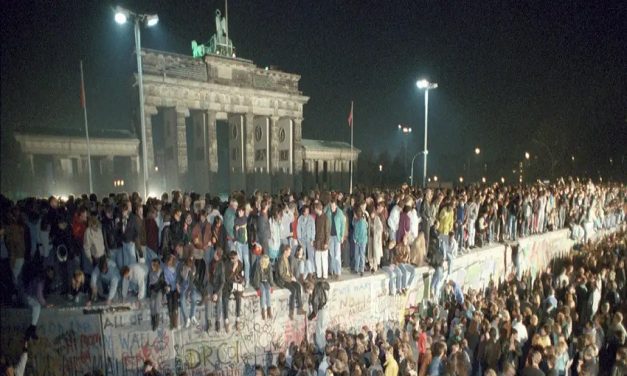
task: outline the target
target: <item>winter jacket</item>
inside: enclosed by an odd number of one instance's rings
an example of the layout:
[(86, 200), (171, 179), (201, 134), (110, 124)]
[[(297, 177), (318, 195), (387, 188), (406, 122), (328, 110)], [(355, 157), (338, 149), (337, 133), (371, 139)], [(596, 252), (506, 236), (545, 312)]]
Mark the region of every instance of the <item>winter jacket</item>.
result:
[(126, 226), (123, 225), (125, 219), (121, 219), (119, 224), (121, 231), (122, 240), (124, 243), (133, 242), (137, 242), (139, 239), (139, 233), (141, 229), (139, 225), (139, 219), (136, 215), (131, 213), (126, 220)]
[(155, 252), (159, 252), (159, 228), (157, 223), (155, 219), (148, 219), (148, 218), (144, 220), (144, 225), (146, 240), (146, 246), (150, 249)]
[(196, 249), (202, 250), (206, 250), (212, 243), (212, 234), (211, 227), (210, 223), (207, 221), (204, 223), (199, 222), (194, 225), (192, 232), (192, 243)]
[(322, 310), (326, 305), (328, 297), (328, 291), (330, 290), (330, 286), (328, 282), (324, 281), (319, 281), (315, 283), (314, 289), (312, 293), (309, 297), (309, 302), (311, 306), (311, 311), (308, 317), (309, 321), (315, 318), (320, 310)]
[(233, 208), (229, 207), (226, 211), (224, 215), (224, 226), (226, 230), (227, 234), (227, 239), (230, 240), (234, 240), (235, 235), (234, 232), (234, 224), (236, 216), (236, 212)]
[[(154, 277), (155, 272), (151, 269), (149, 273), (148, 282), (148, 296), (151, 297), (155, 294), (160, 292), (165, 293), (166, 284), (164, 275), (162, 270), (157, 271), (158, 277)], [(154, 283), (149, 283), (153, 278), (157, 281)]]
[(333, 221), (333, 214), (330, 207), (328, 205), (325, 211), (325, 213), (328, 219), (329, 225), (330, 226), (334, 224), (335, 226), (335, 232), (338, 239), (343, 240), (346, 233), (346, 219), (345, 215), (339, 207), (337, 209), (335, 213), (335, 218)]
[(214, 222), (214, 224), (212, 227), (212, 233), (214, 245), (215, 249), (219, 248), (225, 251), (226, 251), (227, 239), (226, 231), (225, 230), (223, 226), (217, 227)]
[[(328, 215), (322, 215), (316, 216), (315, 223), (315, 234), (314, 241), (313, 245), (315, 250), (327, 250), (329, 245), (330, 240), (331, 228), (331, 221)], [(340, 215), (341, 211), (339, 209), (337, 211), (336, 220), (341, 216), (343, 219), (343, 214)], [(342, 239), (342, 238), (338, 236), (338, 239)]]
[(224, 261), (212, 259), (209, 264), (207, 272), (205, 276), (207, 282), (211, 287), (213, 294), (220, 295), (225, 284)]
[(288, 282), (289, 284), (292, 280), (291, 268), (289, 260), (284, 257), (280, 257), (277, 263), (277, 271), (276, 285), (284, 289)]
[(122, 247), (121, 234), (118, 230), (115, 218), (108, 218), (104, 216), (101, 223), (104, 239), (105, 248), (109, 251), (114, 249), (118, 249)]
[(368, 243), (368, 223), (366, 219), (362, 217), (363, 218), (355, 219), (353, 221), (354, 230), (353, 235), (353, 239), (355, 243), (365, 245)]
[(251, 285), (257, 290), (261, 288), (262, 281), (266, 281), (270, 286), (274, 286), (274, 280), (273, 276), (272, 267), (269, 265), (265, 270), (261, 268), (260, 263), (258, 259), (254, 266), (253, 272), (251, 280)]
[(270, 230), (270, 224), (267, 215), (260, 213), (257, 217), (257, 233), (256, 235), (257, 241), (261, 246), (265, 253), (269, 251), (269, 243), (271, 235)]
[(84, 253), (86, 257), (92, 264), (105, 254), (105, 246), (103, 233), (102, 229), (99, 225), (96, 229), (90, 227), (85, 231), (83, 245)]
[(243, 274), (243, 265), (241, 261), (237, 260), (235, 261), (237, 264), (234, 270), (232, 260), (227, 260), (224, 265), (224, 270), (225, 282), (224, 287), (222, 291), (224, 295), (230, 295), (233, 289), (233, 285), (236, 283), (243, 283), (245, 282)]
[(298, 239), (301, 245), (311, 244), (315, 237), (316, 229), (315, 222), (314, 218), (310, 215), (307, 216), (301, 215), (298, 220), (298, 224), (297, 229)]

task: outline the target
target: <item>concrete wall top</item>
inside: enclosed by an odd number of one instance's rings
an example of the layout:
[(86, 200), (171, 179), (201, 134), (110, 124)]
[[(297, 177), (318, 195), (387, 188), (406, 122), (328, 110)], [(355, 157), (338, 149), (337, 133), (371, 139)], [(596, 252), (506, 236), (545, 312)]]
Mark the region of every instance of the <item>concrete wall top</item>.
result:
[[(145, 359), (151, 359), (159, 364), (160, 369), (177, 372), (185, 370), (192, 375), (201, 375), (218, 369), (224, 375), (254, 374), (255, 365), (266, 366), (274, 362), (278, 353), (287, 349), (290, 343), (313, 338), (316, 326), (357, 331), (365, 324), (372, 328), (381, 321), (390, 328), (398, 326), (409, 309), (416, 306), (424, 298), (429, 286), (432, 268), (419, 267), (409, 293), (404, 296), (389, 296), (389, 277), (383, 272), (363, 277), (350, 276), (343, 280), (331, 283), (327, 313), (310, 322), (303, 316), (296, 316), (294, 322), (288, 319), (288, 290), (275, 289), (272, 295), (273, 320), (261, 320), (259, 298), (254, 294), (246, 294), (242, 301), (242, 331), (220, 332), (205, 332), (204, 307), (196, 311), (200, 324), (187, 329), (169, 330), (165, 306), (159, 330), (151, 331), (148, 304), (125, 311), (111, 311), (85, 310), (81, 307), (43, 309), (38, 329), (40, 339), (32, 343), (27, 375), (81, 375), (97, 368), (109, 375), (137, 375)], [(514, 270), (511, 247), (499, 244), (459, 257), (453, 261), (451, 277), (466, 288), (479, 288), (486, 285), (492, 279), (501, 279)], [(553, 258), (569, 252), (573, 244), (566, 229), (542, 235), (529, 237), (520, 241), (519, 254), (523, 255), (522, 267), (540, 269), (549, 264)], [(30, 313), (24, 309), (2, 309), (0, 345), (5, 352), (17, 354), (21, 346), (21, 338), (29, 323)]]

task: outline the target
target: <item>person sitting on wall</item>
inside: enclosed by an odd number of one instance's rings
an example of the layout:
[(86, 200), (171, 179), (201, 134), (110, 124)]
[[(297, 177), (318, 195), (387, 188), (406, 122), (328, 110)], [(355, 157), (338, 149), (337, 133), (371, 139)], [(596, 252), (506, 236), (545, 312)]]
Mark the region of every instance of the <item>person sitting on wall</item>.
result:
[(38, 338), (36, 330), (42, 306), (48, 308), (53, 306), (46, 302), (45, 295), (46, 285), (49, 285), (54, 278), (54, 269), (51, 267), (47, 267), (44, 272), (29, 282), (24, 293), (24, 298), (25, 302), (31, 309), (31, 323), (26, 331), (25, 336), (26, 341), (33, 339), (37, 340)]
[(143, 300), (146, 295), (146, 286), (148, 270), (145, 264), (138, 262), (124, 267), (121, 269), (122, 285), (122, 289), (121, 293), (123, 299), (126, 299), (128, 294), (129, 289), (136, 291), (138, 300)]
[(98, 262), (98, 266), (93, 270), (90, 283), (92, 294), (91, 298), (93, 303), (100, 298), (106, 299), (106, 304), (110, 305), (112, 301), (117, 295), (117, 290), (120, 279), (120, 274), (114, 261), (110, 260), (105, 256), (102, 256)]
[(177, 281), (177, 276), (178, 262), (176, 254), (169, 254), (166, 258), (165, 265), (163, 269), (163, 273), (166, 284), (165, 290), (166, 294), (168, 310), (170, 322), (170, 329), (174, 329), (178, 328), (179, 302), (180, 296), (179, 287)]
[[(219, 247), (216, 248), (212, 259), (207, 268), (206, 279), (205, 283), (207, 291), (207, 296), (205, 300), (205, 309), (206, 331), (209, 332), (210, 326), (209, 303), (214, 305), (215, 332), (219, 332), (220, 328), (220, 310), (219, 310), (222, 300), (222, 293), (225, 282), (225, 278), (223, 254), (223, 249)], [(215, 217), (216, 222), (221, 221), (221, 217)]]
[(262, 320), (266, 320), (266, 316), (270, 319), (272, 318), (271, 303), (271, 295), (273, 283), (274, 283), (272, 270), (269, 256), (264, 254), (254, 265), (252, 277), (252, 286), (257, 290), (257, 294), (260, 298)]
[(405, 295), (410, 287), (412, 286), (415, 276), (415, 269), (409, 262), (410, 249), (407, 243), (408, 236), (406, 234), (403, 238), (401, 243), (397, 245), (394, 255), (396, 265), (397, 265), (401, 273), (400, 283), (397, 281), (397, 285), (400, 290), (401, 294)]
[(151, 326), (153, 331), (157, 329), (160, 321), (159, 313), (161, 309), (162, 299), (166, 289), (166, 284), (160, 261), (157, 257), (151, 260), (151, 269), (148, 275), (148, 295), (150, 299)]
[(298, 308), (298, 314), (302, 315), (306, 314), (302, 307), (303, 306), (301, 296), (301, 286), (291, 272), (289, 256), (290, 258), (291, 250), (289, 245), (286, 244), (281, 247), (281, 256), (278, 261), (277, 266), (277, 278), (276, 283), (279, 287), (288, 289), (290, 291), (289, 308), (290, 309), (289, 316), (290, 320), (294, 320), (294, 310), (296, 305)]
[(243, 266), (242, 262), (238, 259), (238, 255), (236, 251), (231, 251), (229, 254), (229, 258), (224, 267), (225, 273), (225, 284), (223, 290), (222, 296), (223, 314), (225, 326), (225, 331), (229, 334), (230, 328), (228, 316), (229, 300), (232, 293), (234, 297), (236, 305), (236, 321), (235, 326), (236, 330), (240, 330), (241, 300), (243, 294), (245, 281), (244, 276)]

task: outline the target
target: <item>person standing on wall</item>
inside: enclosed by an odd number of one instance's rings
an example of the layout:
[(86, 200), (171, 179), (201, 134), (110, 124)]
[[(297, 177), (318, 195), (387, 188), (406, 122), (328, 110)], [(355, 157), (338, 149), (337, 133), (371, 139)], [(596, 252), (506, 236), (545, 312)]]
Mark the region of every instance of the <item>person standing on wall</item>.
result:
[(261, 246), (264, 253), (270, 255), (269, 251), (270, 251), (269, 245), (271, 236), (270, 224), (269, 219), (269, 204), (267, 200), (262, 200), (260, 204), (259, 212), (257, 218), (257, 227), (256, 225), (257, 233), (257, 241)]
[(121, 205), (121, 219), (119, 223), (119, 227), (122, 243), (122, 252), (120, 252), (120, 256), (117, 263), (118, 269), (131, 264), (137, 262), (136, 247), (139, 237), (139, 231), (135, 214), (131, 212), (131, 205), (130, 201), (124, 201)]
[(227, 239), (227, 247), (226, 251), (230, 252), (231, 250), (236, 251), (234, 246), (235, 240), (235, 233), (234, 231), (235, 219), (237, 215), (237, 210), (239, 205), (236, 198), (232, 197), (229, 202), (229, 206), (226, 210), (224, 216), (224, 226), (226, 231)]
[(314, 241), (316, 232), (316, 228), (314, 219), (310, 214), (310, 209), (307, 205), (302, 208), (302, 213), (298, 220), (298, 227), (297, 231), (298, 237), (298, 241), (305, 251), (307, 261), (306, 263), (307, 267), (306, 270), (307, 274), (313, 275), (316, 271), (315, 260), (315, 254)]
[[(341, 245), (344, 239), (346, 232), (346, 219), (343, 211), (339, 209), (335, 198), (333, 198), (326, 209), (326, 214), (330, 228), (330, 236), (328, 242), (328, 250), (329, 253), (331, 274), (336, 281), (341, 275), (342, 271), (341, 260)], [(318, 230), (318, 218), (316, 218), (316, 227)], [(319, 244), (320, 246), (325, 244)], [(320, 249), (317, 246), (316, 249)]]
[[(324, 279), (328, 278), (329, 266), (328, 262), (329, 260), (329, 247), (331, 239), (332, 228), (329, 220), (329, 216), (325, 215), (322, 210), (322, 204), (318, 202), (314, 204), (316, 217), (315, 220), (315, 234), (313, 244), (315, 255), (315, 265), (316, 275), (318, 279)], [(339, 245), (336, 241), (335, 245), (338, 247), (338, 253), (339, 251)], [(342, 213), (338, 209), (337, 212)], [(331, 259), (335, 262), (338, 261)]]
[(250, 251), (248, 245), (248, 221), (245, 209), (244, 207), (238, 207), (236, 213), (238, 214), (234, 220), (234, 249), (237, 253), (239, 261), (242, 262), (244, 269), (245, 287), (250, 286), (250, 274), (251, 270), (250, 259)]
[(150, 268), (153, 259), (160, 259), (159, 250), (159, 242), (160, 234), (159, 225), (157, 221), (157, 212), (155, 208), (150, 205), (147, 209), (147, 213), (146, 217), (144, 221), (144, 227), (146, 242), (146, 248), (145, 257), (146, 265)]
[(365, 253), (368, 241), (368, 223), (360, 206), (356, 206), (354, 212), (353, 225), (354, 229), (353, 234), (353, 239), (355, 243), (355, 271), (361, 276), (363, 276), (365, 265)]

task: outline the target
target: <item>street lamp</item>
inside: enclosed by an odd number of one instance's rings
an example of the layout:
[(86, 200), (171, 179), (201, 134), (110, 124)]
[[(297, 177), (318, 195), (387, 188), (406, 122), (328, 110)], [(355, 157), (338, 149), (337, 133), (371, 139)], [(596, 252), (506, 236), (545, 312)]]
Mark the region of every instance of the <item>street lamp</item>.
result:
[(427, 166), (428, 149), (427, 147), (428, 133), (427, 135), (428, 125), (427, 121), (428, 119), (428, 91), (438, 88), (438, 83), (430, 83), (427, 79), (424, 79), (417, 81), (416, 86), (417, 84), (418, 89), (425, 90), (425, 117), (424, 126), (425, 130), (424, 139), (424, 148), (423, 152), (424, 154), (423, 177), (423, 187), (426, 186)]
[(524, 157), (525, 155), (525, 159), (529, 160), (530, 158), (530, 154), (529, 152), (525, 152)]
[(146, 199), (148, 194), (148, 164), (147, 153), (146, 126), (144, 105), (143, 72), (141, 58), (141, 46), (140, 23), (141, 21), (148, 27), (154, 26), (158, 23), (159, 19), (157, 14), (139, 14), (118, 6), (115, 13), (114, 19), (119, 24), (125, 24), (129, 18), (133, 17), (134, 21), (135, 50), (137, 61), (139, 96), (140, 121), (141, 125), (142, 156), (143, 168), (143, 187), (144, 199)]
[(436, 176), (434, 176), (434, 182), (437, 182), (438, 181), (438, 177)]
[[(407, 139), (411, 132), (412, 132), (412, 128), (405, 125), (399, 124), (398, 127), (399, 131), (401, 132), (404, 137), (403, 141), (404, 149), (404, 172), (406, 175), (407, 171), (407, 149), (408, 151), (407, 143), (408, 143)], [(413, 178), (412, 180), (412, 185), (413, 183)]]
[[(419, 152), (414, 155), (411, 162), (411, 169), (410, 178), (410, 182), (413, 188), (414, 182), (414, 163), (416, 158), (424, 152)], [(437, 177), (435, 179), (437, 182)]]
[(463, 183), (464, 179), (461, 175), (459, 178), (459, 182), (462, 183)]
[(479, 147), (476, 147), (474, 151), (476, 155), (479, 155), (481, 151)]

